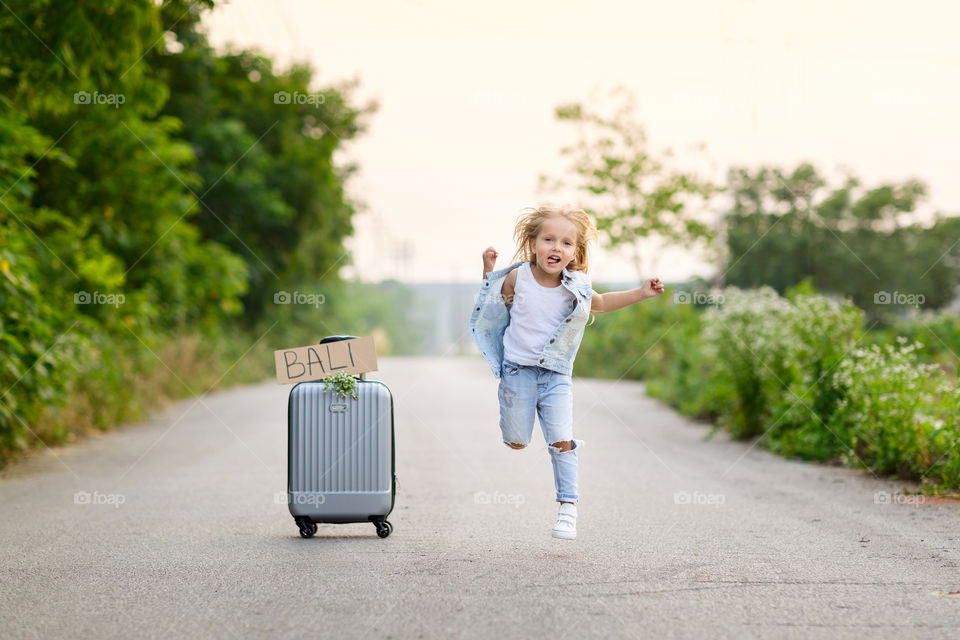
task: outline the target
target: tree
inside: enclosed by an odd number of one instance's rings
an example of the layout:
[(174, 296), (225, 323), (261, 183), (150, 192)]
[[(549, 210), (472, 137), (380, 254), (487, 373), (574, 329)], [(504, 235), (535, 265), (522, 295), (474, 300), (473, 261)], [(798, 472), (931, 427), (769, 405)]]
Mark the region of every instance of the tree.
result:
[[(168, 364), (155, 353), (187, 336), (202, 339), (211, 368), (231, 351), (228, 336), (239, 338), (258, 319), (272, 328), (282, 315), (269, 292), (300, 279), (315, 281), (344, 261), (343, 238), (351, 232), (354, 204), (344, 193), (344, 181), (353, 168), (334, 165), (332, 154), (361, 129), (363, 110), (350, 105), (349, 86), (322, 88), (323, 104), (281, 104), (276, 91), (307, 92), (313, 74), (305, 66), (274, 74), (270, 60), (251, 52), (216, 54), (197, 27), (202, 11), (213, 6), (208, 0), (101, 0), (89, 3), (48, 0), (6, 0), (0, 14), (0, 454), (30, 445), (29, 434), (50, 443), (84, 427), (57, 410), (72, 407), (87, 424), (109, 425), (135, 416), (140, 402), (158, 397), (154, 386), (131, 384)], [(251, 325), (239, 326), (235, 317), (242, 312)]]
[[(610, 93), (619, 103), (611, 115), (607, 116), (578, 102), (561, 104), (554, 110), (557, 120), (577, 125), (579, 142), (560, 151), (572, 161), (568, 171), (573, 175), (572, 187), (585, 195), (584, 210), (593, 216), (601, 236), (611, 248), (622, 247), (632, 249), (631, 258), (640, 278), (655, 269), (659, 257), (656, 253), (648, 258), (642, 255), (637, 241), (646, 238), (660, 239), (662, 246), (672, 243), (688, 248), (703, 246), (712, 250), (715, 233), (708, 222), (704, 204), (723, 189), (693, 175), (667, 167), (672, 154), (668, 148), (659, 156), (650, 149), (646, 130), (635, 118), (635, 99), (626, 89), (618, 88)], [(540, 191), (554, 192), (569, 185), (563, 180), (540, 176)]]
[(353, 231), (352, 218), (358, 206), (343, 190), (353, 166), (337, 167), (332, 155), (365, 129), (365, 118), (377, 108), (373, 102), (358, 108), (350, 104), (355, 82), (319, 89), (312, 87), (313, 70), (300, 63), (283, 72), (276, 72), (270, 59), (253, 51), (229, 52), (219, 56), (190, 22), (176, 24), (177, 39), (183, 50), (171, 56), (159, 50), (149, 59), (171, 86), (171, 95), (162, 112), (181, 121), (196, 155), (199, 177), (197, 223), (205, 238), (224, 245), (244, 259), (250, 278), (250, 290), (243, 299), (246, 320), (252, 324), (270, 312), (275, 291), (338, 276), (338, 267), (349, 262), (343, 242)]
[(958, 283), (958, 269), (960, 218), (937, 213), (932, 223), (923, 220), (916, 210), (927, 192), (924, 184), (914, 179), (864, 190), (858, 177), (847, 175), (840, 186), (830, 186), (811, 164), (803, 163), (791, 171), (765, 166), (753, 172), (738, 166), (728, 172), (728, 188), (733, 203), (724, 220), (728, 256), (723, 277), (726, 283), (746, 288), (769, 285), (781, 293), (809, 276), (817, 289), (849, 297), (872, 317), (905, 308), (904, 301), (937, 309), (951, 300)]

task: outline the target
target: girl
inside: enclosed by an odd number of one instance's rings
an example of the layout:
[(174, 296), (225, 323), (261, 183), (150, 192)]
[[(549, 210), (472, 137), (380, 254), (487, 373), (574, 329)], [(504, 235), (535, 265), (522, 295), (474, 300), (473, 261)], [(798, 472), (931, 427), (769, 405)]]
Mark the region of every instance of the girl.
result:
[(559, 511), (552, 535), (557, 538), (575, 539), (576, 521), (578, 448), (584, 441), (572, 439), (572, 367), (590, 312), (607, 313), (664, 293), (660, 278), (647, 279), (640, 288), (601, 294), (592, 291), (587, 262), (587, 243), (598, 235), (595, 225), (582, 209), (545, 207), (525, 210), (518, 220), (514, 235), (518, 248), (513, 258), (521, 260), (499, 271), (493, 271), (498, 253), (491, 245), (483, 253), (484, 281), (470, 320), (472, 336), (500, 382), (498, 393), (502, 442), (515, 450), (529, 445), (536, 413), (551, 456)]

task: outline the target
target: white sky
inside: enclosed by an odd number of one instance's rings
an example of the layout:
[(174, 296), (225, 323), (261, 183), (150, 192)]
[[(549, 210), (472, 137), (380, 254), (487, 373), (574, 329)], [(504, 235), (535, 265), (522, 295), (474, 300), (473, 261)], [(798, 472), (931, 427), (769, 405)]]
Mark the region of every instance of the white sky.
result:
[[(728, 0), (660, 2), (456, 2), (452, 1), (350, 2), (233, 0), (204, 19), (213, 45), (257, 46), (284, 68), (292, 60), (311, 60), (319, 87), (357, 75), (362, 83), (357, 97), (380, 101), (367, 134), (348, 145), (346, 155), (361, 166), (349, 189), (370, 207), (355, 219), (356, 235), (348, 244), (355, 261), (341, 275), (371, 281), (393, 277), (408, 281), (476, 281), (481, 277), (483, 249), (492, 244), (500, 253), (499, 267), (513, 255), (512, 230), (519, 208), (538, 204), (537, 175), (559, 173), (565, 164), (558, 149), (574, 140), (572, 127), (554, 121), (553, 107), (622, 84), (636, 93), (641, 119), (655, 149), (673, 148), (679, 166), (711, 171), (718, 182), (729, 165), (771, 163), (790, 169), (803, 160), (832, 175), (848, 167), (868, 186), (915, 177), (929, 184), (928, 208), (960, 214), (960, 37), (960, 2), (942, 2)], [(597, 282), (636, 280), (630, 261), (601, 247), (594, 251), (590, 275)], [(695, 255), (673, 250), (662, 255), (655, 275), (669, 281), (713, 271)], [(706, 154), (689, 151), (699, 141), (706, 144)]]

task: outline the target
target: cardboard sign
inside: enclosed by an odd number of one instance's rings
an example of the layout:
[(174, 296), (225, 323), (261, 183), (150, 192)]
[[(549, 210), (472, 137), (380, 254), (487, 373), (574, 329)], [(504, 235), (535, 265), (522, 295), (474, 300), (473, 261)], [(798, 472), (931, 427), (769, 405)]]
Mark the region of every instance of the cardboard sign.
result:
[(321, 344), (274, 351), (278, 384), (284, 384), (318, 380), (340, 372), (355, 374), (378, 370), (373, 336), (369, 336)]

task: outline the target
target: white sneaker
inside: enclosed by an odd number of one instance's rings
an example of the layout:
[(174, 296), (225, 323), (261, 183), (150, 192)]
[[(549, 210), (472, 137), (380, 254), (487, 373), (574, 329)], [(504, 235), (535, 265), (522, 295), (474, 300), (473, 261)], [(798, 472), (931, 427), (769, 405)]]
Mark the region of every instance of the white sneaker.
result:
[(567, 539), (576, 539), (576, 522), (577, 512), (576, 505), (571, 503), (561, 503), (559, 509), (557, 521), (552, 531), (552, 536), (556, 538)]

